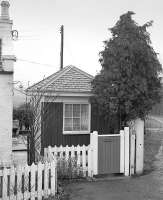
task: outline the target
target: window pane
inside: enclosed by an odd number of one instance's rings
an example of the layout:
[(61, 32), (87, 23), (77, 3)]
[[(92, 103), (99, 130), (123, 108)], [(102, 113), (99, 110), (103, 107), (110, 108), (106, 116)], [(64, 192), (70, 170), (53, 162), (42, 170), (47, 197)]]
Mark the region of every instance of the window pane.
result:
[(75, 118), (76, 117), (80, 117), (80, 104), (74, 104), (73, 107), (73, 117)]
[(67, 117), (71, 118), (72, 116), (72, 104), (65, 104), (65, 117)]
[(72, 131), (72, 118), (65, 118), (64, 125), (64, 131)]
[(73, 118), (73, 131), (80, 131), (80, 118)]
[(82, 106), (81, 104), (81, 130), (88, 130), (89, 118), (89, 106), (87, 104), (83, 104)]

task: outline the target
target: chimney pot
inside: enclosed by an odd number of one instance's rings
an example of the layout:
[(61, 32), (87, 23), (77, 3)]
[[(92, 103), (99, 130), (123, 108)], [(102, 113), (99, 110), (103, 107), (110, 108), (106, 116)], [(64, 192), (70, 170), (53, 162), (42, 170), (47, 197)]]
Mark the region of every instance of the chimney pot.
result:
[(2, 1), (1, 4), (1, 19), (9, 19), (9, 9), (10, 5), (8, 1)]

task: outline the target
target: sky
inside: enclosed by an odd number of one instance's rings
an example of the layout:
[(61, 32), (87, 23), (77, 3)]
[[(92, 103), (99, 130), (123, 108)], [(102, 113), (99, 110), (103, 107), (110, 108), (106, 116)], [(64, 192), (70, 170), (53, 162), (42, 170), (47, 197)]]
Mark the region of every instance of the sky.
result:
[(136, 14), (133, 17), (136, 22), (141, 25), (153, 19), (154, 23), (153, 26), (148, 29), (151, 35), (152, 45), (157, 53), (159, 53), (159, 58), (162, 64), (163, 58), (163, 0), (125, 0), (121, 1), (113, 0), (10, 0), (10, 16), (14, 24), (12, 28), (18, 30), (19, 34), (18, 40), (14, 42), (15, 55), (17, 58), (14, 69), (14, 80), (22, 83), (24, 87), (37, 82), (59, 70), (60, 66), (60, 26), (64, 24), (64, 66), (73, 65), (93, 75), (99, 72), (101, 68), (99, 61), (99, 53), (103, 48), (103, 41), (109, 39), (111, 35), (108, 29), (114, 26), (120, 16), (128, 11), (132, 11)]

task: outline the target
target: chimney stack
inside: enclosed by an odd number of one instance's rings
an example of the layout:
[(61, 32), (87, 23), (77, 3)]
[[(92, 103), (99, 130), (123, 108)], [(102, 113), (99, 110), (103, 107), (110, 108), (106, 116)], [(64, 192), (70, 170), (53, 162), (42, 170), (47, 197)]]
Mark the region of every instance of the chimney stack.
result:
[(9, 20), (9, 9), (10, 5), (8, 1), (2, 1), (1, 4), (1, 19)]

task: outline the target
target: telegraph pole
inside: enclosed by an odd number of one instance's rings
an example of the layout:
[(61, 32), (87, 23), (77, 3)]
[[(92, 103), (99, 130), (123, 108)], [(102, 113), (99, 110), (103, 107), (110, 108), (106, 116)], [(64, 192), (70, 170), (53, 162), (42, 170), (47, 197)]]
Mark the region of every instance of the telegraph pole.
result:
[(64, 69), (63, 68), (63, 52), (64, 38), (64, 26), (62, 25), (60, 29), (61, 37), (61, 44), (60, 57), (60, 70)]

